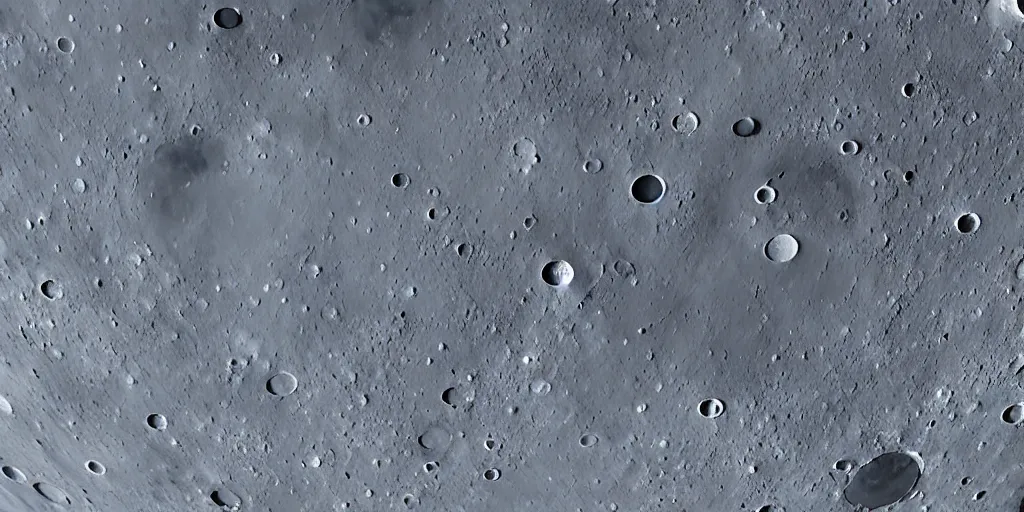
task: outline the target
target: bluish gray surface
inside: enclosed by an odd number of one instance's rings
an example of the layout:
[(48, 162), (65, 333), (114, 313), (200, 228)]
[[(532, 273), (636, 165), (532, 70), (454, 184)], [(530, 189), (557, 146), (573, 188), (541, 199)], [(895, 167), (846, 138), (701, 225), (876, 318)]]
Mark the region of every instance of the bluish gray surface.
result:
[[(1024, 419), (1024, 321), (1020, 314), (1024, 252), (1020, 153), (1024, 17), (1014, 0), (872, 1), (867, 2), (586, 0), (498, 3), (396, 0), (260, 2), (73, 2), (0, 0), (0, 308), (7, 328), (0, 349), (0, 511), (73, 510), (381, 511), (853, 511), (843, 492), (852, 481), (863, 501), (900, 499), (895, 510), (1017, 512), (1024, 494), (1019, 423)], [(860, 469), (883, 453), (907, 453), (921, 478), (897, 491)]]

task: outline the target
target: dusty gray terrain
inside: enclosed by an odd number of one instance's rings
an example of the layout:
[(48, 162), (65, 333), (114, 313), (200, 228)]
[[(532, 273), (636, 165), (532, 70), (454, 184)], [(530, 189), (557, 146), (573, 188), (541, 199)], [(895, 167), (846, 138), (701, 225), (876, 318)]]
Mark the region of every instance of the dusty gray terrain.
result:
[(603, 0), (487, 3), (446, 0), (348, 0), (238, 3), (0, 1), (0, 307), (6, 327), (0, 341), (0, 511), (293, 511), (812, 512), (864, 510), (1018, 512), (1024, 495), (1024, 319), (1017, 309), (1024, 299), (1024, 177), (1021, 159), (1024, 19), (1016, 0), (716, 1)]

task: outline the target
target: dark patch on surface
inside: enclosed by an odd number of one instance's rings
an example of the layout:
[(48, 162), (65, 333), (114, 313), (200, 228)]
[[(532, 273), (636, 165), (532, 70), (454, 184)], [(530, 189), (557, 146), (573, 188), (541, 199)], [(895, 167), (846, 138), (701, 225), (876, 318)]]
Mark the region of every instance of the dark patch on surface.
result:
[(410, 37), (415, 29), (415, 22), (424, 17), (433, 6), (439, 2), (435, 0), (353, 0), (352, 9), (354, 20), (364, 38), (369, 42), (378, 43), (389, 35), (404, 41)]
[(199, 257), (208, 257), (213, 248), (206, 246), (220, 235), (219, 231), (227, 228), (219, 224), (211, 226), (211, 220), (228, 217), (228, 199), (224, 184), (216, 181), (220, 174), (217, 170), (223, 157), (220, 145), (204, 138), (189, 136), (162, 144), (154, 151), (152, 159), (142, 164), (138, 173), (138, 187), (136, 193), (141, 206), (140, 214), (150, 234), (149, 241), (156, 243), (156, 249), (171, 256), (181, 265)]
[(862, 197), (848, 174), (853, 171), (835, 163), (819, 151), (804, 149), (796, 149), (773, 163), (767, 177), (780, 194), (776, 201), (790, 209), (785, 212), (775, 209), (769, 211), (769, 217), (779, 222), (786, 213), (799, 218), (815, 219), (815, 224), (807, 227), (827, 233), (834, 232), (850, 222), (855, 222), (859, 219)]
[(139, 177), (143, 201), (147, 208), (157, 214), (161, 220), (176, 223), (185, 222), (192, 208), (188, 197), (194, 188), (201, 186), (202, 179), (209, 174), (211, 167), (209, 151), (200, 140), (190, 138), (163, 144), (156, 149), (152, 162), (140, 170)]

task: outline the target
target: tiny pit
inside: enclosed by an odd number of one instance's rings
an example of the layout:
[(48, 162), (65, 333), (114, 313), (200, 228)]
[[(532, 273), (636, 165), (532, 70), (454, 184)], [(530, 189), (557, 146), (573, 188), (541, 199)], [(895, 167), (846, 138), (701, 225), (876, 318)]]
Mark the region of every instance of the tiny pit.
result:
[(501, 471), (495, 468), (491, 468), (486, 470), (485, 470), (483, 474), (483, 478), (488, 481), (495, 481), (501, 478)]

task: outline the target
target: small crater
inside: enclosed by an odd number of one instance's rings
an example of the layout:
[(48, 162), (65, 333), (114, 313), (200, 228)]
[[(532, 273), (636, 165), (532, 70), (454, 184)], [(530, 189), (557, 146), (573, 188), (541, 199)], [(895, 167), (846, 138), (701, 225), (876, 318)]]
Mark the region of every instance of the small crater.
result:
[(633, 182), (630, 189), (632, 197), (637, 201), (643, 204), (654, 204), (661, 200), (665, 193), (666, 187), (665, 181), (659, 176), (651, 174), (647, 174), (638, 177)]
[(754, 197), (756, 204), (769, 204), (775, 201), (777, 196), (777, 192), (774, 188), (767, 185), (759, 187), (755, 192)]
[(63, 290), (61, 286), (53, 280), (45, 280), (40, 286), (40, 290), (44, 297), (50, 300), (55, 300), (63, 297)]
[(962, 234), (970, 234), (974, 233), (979, 229), (981, 222), (980, 217), (974, 213), (964, 213), (958, 217), (955, 223), (955, 226), (958, 232)]
[(15, 467), (11, 466), (3, 466), (0, 470), (4, 476), (10, 480), (20, 484), (24, 484), (27, 480), (26, 475), (19, 469)]
[(839, 149), (842, 155), (856, 155), (860, 150), (860, 145), (857, 141), (853, 140), (847, 140), (842, 142)]
[(748, 137), (756, 135), (760, 132), (760, 122), (753, 118), (749, 117), (744, 117), (734, 123), (732, 129), (735, 135), (742, 137)]
[(472, 255), (473, 249), (473, 245), (466, 243), (462, 243), (457, 246), (456, 251), (459, 256), (464, 258), (468, 258)]
[(391, 182), (394, 187), (401, 188), (405, 188), (409, 186), (410, 180), (409, 176), (403, 173), (397, 173), (392, 176)]
[(981, 490), (974, 495), (973, 498), (975, 501), (982, 500), (988, 492), (984, 490)]
[(914, 488), (921, 474), (921, 468), (917, 460), (909, 454), (897, 452), (888, 452), (877, 457), (866, 464), (854, 475), (844, 491), (844, 497), (850, 504), (871, 510), (889, 506), (898, 502), (908, 495)]
[(58, 50), (64, 53), (69, 54), (73, 52), (75, 48), (75, 43), (70, 39), (66, 37), (61, 37), (57, 39), (56, 43)]
[(281, 397), (287, 396), (296, 391), (298, 382), (296, 377), (292, 374), (288, 372), (280, 372), (266, 381), (266, 390), (273, 395)]
[(501, 471), (495, 468), (491, 468), (486, 470), (485, 470), (483, 474), (483, 478), (488, 481), (495, 481), (501, 478)]
[(626, 260), (621, 259), (616, 261), (613, 265), (613, 269), (615, 273), (621, 276), (626, 277), (633, 276), (636, 270), (634, 265), (630, 262)]
[(65, 491), (51, 484), (44, 482), (38, 482), (32, 486), (38, 493), (50, 502), (61, 505), (71, 505), (71, 500)]
[(903, 180), (907, 183), (909, 183), (913, 181), (915, 177), (915, 172), (911, 170), (907, 170), (903, 175)]
[(418, 444), (424, 449), (430, 451), (443, 451), (448, 447), (452, 439), (452, 435), (446, 430), (437, 426), (432, 426), (417, 438)]
[(211, 500), (218, 506), (230, 510), (239, 510), (241, 507), (241, 498), (234, 492), (228, 489), (221, 488), (213, 491), (210, 495)]
[(535, 226), (537, 221), (536, 217), (535, 217), (531, 215), (524, 220), (523, 224), (525, 229), (529, 231), (530, 230)]
[(541, 271), (541, 278), (547, 285), (557, 288), (563, 288), (569, 285), (572, 281), (574, 277), (574, 269), (567, 261), (561, 260), (554, 260), (544, 265)]
[(781, 234), (774, 237), (767, 242), (764, 247), (764, 254), (770, 261), (778, 263), (784, 263), (793, 260), (799, 251), (799, 243), (794, 237), (788, 234)]
[(835, 462), (833, 466), (835, 470), (847, 473), (853, 470), (854, 464), (851, 460), (842, 459)]
[(1015, 425), (1019, 425), (1024, 419), (1024, 403), (1016, 403), (1007, 407), (1002, 411), (1001, 418), (1004, 423)]
[(723, 414), (725, 409), (724, 403), (718, 399), (712, 398), (710, 399), (705, 399), (698, 404), (698, 412), (703, 418), (713, 419), (717, 418)]
[(488, 451), (492, 451), (496, 448), (497, 444), (497, 443), (494, 439), (490, 438), (489, 438), (484, 441), (484, 448)]
[(87, 187), (85, 181), (80, 178), (73, 180), (72, 186), (72, 190), (76, 193), (80, 194), (85, 192)]
[(0, 413), (9, 414), (13, 414), (13, 408), (9, 401), (4, 397), (0, 394)]
[(96, 460), (91, 460), (86, 463), (87, 470), (96, 475), (102, 476), (106, 473), (106, 469), (104, 465)]
[(599, 439), (596, 435), (587, 433), (581, 436), (579, 440), (580, 447), (589, 448), (595, 446), (598, 442)]
[(586, 160), (583, 164), (583, 171), (590, 174), (597, 174), (603, 170), (603, 161), (597, 158), (591, 158)]
[(544, 396), (550, 393), (551, 389), (550, 383), (543, 379), (537, 379), (530, 383), (530, 389), (533, 394), (540, 396)]
[(241, 25), (242, 21), (242, 15), (236, 8), (221, 8), (214, 13), (213, 20), (216, 26), (223, 29), (233, 29)]
[(438, 463), (434, 461), (429, 461), (425, 463), (424, 462), (423, 468), (426, 473), (431, 473), (435, 472), (438, 468)]
[(405, 494), (402, 499), (403, 503), (407, 508), (412, 509), (416, 507), (419, 503), (418, 499), (415, 495), (409, 494)]
[(911, 98), (916, 91), (916, 87), (914, 83), (905, 83), (901, 89), (902, 95), (907, 98)]
[(147, 423), (149, 427), (153, 429), (159, 431), (163, 431), (167, 429), (168, 423), (166, 417), (161, 414), (154, 413), (147, 416)]
[(369, 115), (365, 114), (360, 114), (357, 118), (357, 124), (361, 127), (366, 127), (370, 125), (372, 121), (372, 119)]
[(698, 116), (692, 112), (688, 112), (686, 113), (677, 115), (672, 119), (671, 124), (673, 130), (684, 135), (689, 136), (696, 132), (700, 123)]
[(536, 145), (530, 138), (523, 138), (513, 144), (512, 151), (513, 155), (518, 158), (523, 165), (528, 168), (531, 166), (540, 162), (540, 157), (539, 157)]
[(457, 408), (457, 391), (455, 387), (451, 387), (444, 390), (441, 395), (441, 398), (443, 402), (453, 408)]

